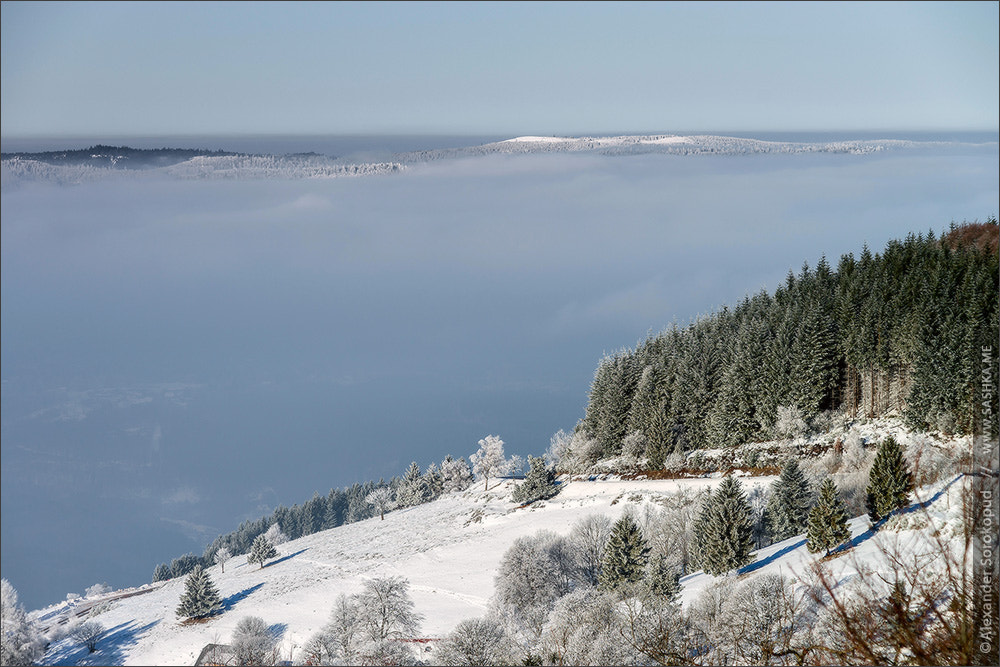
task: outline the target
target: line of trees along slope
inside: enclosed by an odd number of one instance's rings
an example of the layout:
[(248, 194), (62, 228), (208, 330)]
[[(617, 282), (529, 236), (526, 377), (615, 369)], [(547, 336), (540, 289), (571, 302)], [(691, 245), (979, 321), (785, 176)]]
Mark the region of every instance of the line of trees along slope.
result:
[[(889, 242), (880, 255), (865, 247), (859, 258), (845, 254), (834, 270), (823, 257), (814, 269), (805, 264), (797, 276), (792, 271), (773, 295), (762, 292), (684, 327), (673, 326), (636, 346), (602, 358), (595, 373), (585, 417), (576, 428), (594, 442), (590, 450), (603, 458), (621, 453), (623, 440), (637, 431), (642, 434), (649, 467), (658, 470), (669, 455), (699, 448), (732, 447), (745, 442), (765, 440), (774, 432), (780, 410), (796, 412), (806, 422), (827, 410), (842, 410), (851, 416), (874, 417), (891, 413), (901, 414), (912, 428), (970, 434), (980, 413), (981, 348), (998, 344), (998, 229), (996, 217), (985, 222), (954, 225), (938, 239), (933, 232)], [(992, 364), (994, 386), (998, 369)]]

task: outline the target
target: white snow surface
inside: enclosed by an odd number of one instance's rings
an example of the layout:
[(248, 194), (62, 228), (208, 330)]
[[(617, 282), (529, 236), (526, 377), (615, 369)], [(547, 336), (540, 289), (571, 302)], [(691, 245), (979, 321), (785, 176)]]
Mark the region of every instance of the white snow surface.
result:
[[(627, 508), (638, 510), (682, 489), (694, 491), (719, 484), (719, 477), (678, 480), (624, 480), (615, 478), (564, 482), (560, 493), (550, 500), (519, 508), (509, 497), (515, 482), (494, 480), (495, 486), (484, 492), (482, 480), (468, 491), (453, 493), (426, 504), (310, 535), (279, 546), (279, 556), (264, 568), (246, 563), (245, 555), (232, 558), (223, 574), (217, 565), (208, 570), (226, 604), (224, 612), (198, 624), (183, 625), (174, 613), (184, 587), (184, 577), (101, 596), (104, 601), (129, 593), (95, 618), (109, 630), (109, 636), (91, 657), (68, 639), (53, 644), (42, 664), (193, 664), (204, 646), (210, 643), (227, 643), (239, 619), (252, 614), (283, 631), (280, 645), (283, 659), (297, 659), (306, 640), (327, 622), (336, 595), (359, 592), (367, 578), (399, 575), (409, 580), (416, 611), (423, 615), (421, 638), (441, 639), (462, 620), (484, 615), (494, 588), (494, 578), (504, 552), (516, 538), (547, 529), (566, 536), (576, 521), (594, 512), (617, 518)], [(861, 563), (876, 563), (883, 547), (895, 540), (916, 553), (930, 543), (921, 538), (929, 516), (939, 527), (955, 526), (961, 519), (961, 476), (918, 491), (917, 501), (928, 501), (925, 512), (914, 503), (909, 514), (894, 519), (894, 528), (872, 533), (866, 516), (850, 521), (853, 548), (827, 564), (841, 581), (851, 577)], [(759, 550), (756, 562), (743, 569), (742, 573), (778, 572), (798, 579), (817, 558), (806, 550), (804, 535)], [(84, 598), (31, 613), (43, 625), (51, 625), (95, 603)], [(682, 603), (691, 602), (714, 578), (699, 572), (683, 577)], [(742, 477), (743, 490), (772, 483), (775, 477)]]

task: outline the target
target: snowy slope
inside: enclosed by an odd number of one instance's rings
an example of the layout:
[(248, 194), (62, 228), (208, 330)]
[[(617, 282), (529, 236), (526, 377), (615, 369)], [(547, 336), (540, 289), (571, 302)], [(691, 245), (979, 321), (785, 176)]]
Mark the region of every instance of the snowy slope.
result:
[[(423, 614), (422, 637), (443, 638), (460, 620), (483, 615), (493, 591), (493, 579), (504, 551), (517, 538), (544, 529), (566, 535), (575, 522), (588, 514), (601, 513), (616, 519), (628, 507), (639, 509), (683, 488), (693, 492), (719, 483), (717, 477), (679, 480), (626, 480), (570, 481), (554, 499), (521, 509), (509, 500), (513, 482), (505, 481), (484, 493), (481, 482), (467, 492), (451, 494), (426, 505), (388, 513), (383, 521), (375, 518), (311, 535), (279, 546), (280, 556), (262, 570), (239, 556), (229, 562), (223, 575), (217, 565), (209, 570), (225, 601), (225, 612), (197, 625), (181, 625), (174, 614), (184, 583), (183, 578), (145, 587), (140, 593), (114, 603), (111, 609), (96, 617), (110, 631), (97, 652), (90, 656), (67, 640), (53, 645), (42, 664), (192, 664), (206, 643), (227, 643), (237, 622), (246, 615), (259, 616), (282, 631), (281, 653), (288, 660), (328, 619), (336, 595), (358, 592), (367, 577), (398, 575), (408, 578), (417, 613)], [(877, 563), (886, 544), (902, 540), (913, 553), (927, 547), (917, 502), (909, 514), (896, 520), (896, 529), (871, 533), (866, 516), (850, 521), (853, 548), (827, 565), (840, 580), (848, 579), (862, 563)], [(759, 550), (756, 562), (744, 568), (743, 573), (779, 572), (793, 578), (805, 574), (816, 557), (807, 552), (803, 535)], [(942, 526), (954, 526), (960, 517), (961, 477), (918, 491), (918, 501), (928, 501), (926, 512)], [(697, 572), (682, 579), (682, 603), (687, 604), (715, 578)], [(42, 623), (52, 623), (71, 611), (66, 603), (33, 613)], [(772, 483), (774, 477), (743, 477), (744, 490)]]
[[(366, 577), (400, 575), (409, 579), (416, 611), (424, 615), (423, 637), (442, 638), (461, 620), (483, 615), (493, 590), (493, 578), (505, 550), (518, 537), (546, 529), (565, 535), (577, 520), (594, 512), (617, 518), (626, 507), (636, 508), (683, 488), (695, 490), (716, 485), (719, 477), (684, 480), (572, 481), (553, 499), (521, 510), (509, 499), (512, 482), (506, 481), (484, 493), (481, 482), (468, 491), (449, 495), (424, 505), (388, 513), (383, 521), (375, 518), (310, 535), (278, 546), (281, 555), (262, 570), (239, 556), (229, 562), (223, 575), (217, 565), (208, 570), (226, 603), (226, 612), (201, 624), (181, 625), (174, 613), (184, 586), (183, 577), (150, 587), (148, 592), (116, 602), (112, 609), (96, 617), (112, 634), (91, 657), (67, 640), (52, 646), (43, 664), (74, 664), (83, 659), (87, 664), (193, 664), (206, 643), (227, 643), (237, 622), (246, 615), (255, 615), (284, 629), (281, 647), (285, 656), (301, 647), (328, 619), (337, 594), (359, 592)], [(49, 624), (69, 609), (63, 605), (35, 613)], [(744, 486), (771, 484), (773, 477), (743, 478)]]

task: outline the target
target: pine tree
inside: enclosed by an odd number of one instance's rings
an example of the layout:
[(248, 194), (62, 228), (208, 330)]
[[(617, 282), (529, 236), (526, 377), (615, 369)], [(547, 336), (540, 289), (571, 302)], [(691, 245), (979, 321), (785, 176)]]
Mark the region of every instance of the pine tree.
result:
[(869, 516), (874, 523), (886, 517), (895, 510), (903, 507), (908, 503), (909, 494), (912, 489), (912, 476), (910, 472), (901, 447), (891, 435), (880, 444), (869, 474), (869, 483), (866, 490), (866, 503)]
[(545, 464), (544, 458), (529, 455), (529, 470), (523, 482), (513, 490), (512, 497), (514, 502), (525, 504), (538, 500), (552, 497), (557, 491), (554, 474)]
[(400, 484), (396, 497), (396, 502), (399, 507), (409, 507), (421, 504), (427, 500), (428, 490), (426, 485), (426, 481), (421, 474), (420, 469), (416, 462), (411, 462)]
[(218, 591), (208, 575), (199, 564), (189, 575), (185, 582), (185, 591), (182, 595), (176, 613), (177, 617), (200, 618), (210, 615), (221, 608), (221, 601)]
[(731, 475), (727, 475), (713, 494), (706, 500), (695, 526), (695, 538), (698, 563), (706, 573), (717, 576), (753, 562), (753, 529), (752, 510), (742, 490), (742, 484)]
[(251, 548), (251, 552), (248, 558), (248, 563), (259, 563), (262, 570), (265, 561), (278, 555), (277, 551), (265, 535), (261, 533), (254, 541)]
[(665, 554), (660, 551), (650, 560), (646, 577), (646, 582), (650, 593), (663, 597), (670, 601), (675, 601), (680, 591), (679, 576), (679, 571)]
[(609, 540), (605, 548), (599, 580), (599, 587), (606, 589), (615, 589), (625, 584), (640, 581), (643, 577), (648, 559), (649, 549), (639, 527), (629, 514), (625, 514), (613, 526)]
[(768, 527), (772, 540), (777, 542), (802, 533), (806, 530), (811, 502), (811, 495), (808, 483), (796, 460), (792, 459), (784, 467), (778, 480), (773, 483), (771, 497), (767, 507)]
[(828, 478), (821, 485), (818, 501), (809, 513), (807, 532), (807, 549), (813, 553), (825, 550), (827, 556), (832, 549), (850, 539), (850, 531), (848, 527), (844, 506), (838, 496), (838, 490), (832, 479)]

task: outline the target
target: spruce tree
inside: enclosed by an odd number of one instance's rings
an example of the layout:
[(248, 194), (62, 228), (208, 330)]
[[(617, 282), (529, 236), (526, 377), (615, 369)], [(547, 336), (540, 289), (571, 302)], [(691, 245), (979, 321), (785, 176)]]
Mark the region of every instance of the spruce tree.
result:
[(525, 504), (538, 500), (552, 497), (556, 492), (555, 477), (552, 471), (546, 467), (544, 458), (529, 455), (529, 470), (523, 482), (514, 489), (512, 495), (514, 502)]
[(423, 477), (419, 467), (416, 462), (411, 462), (400, 484), (396, 498), (399, 507), (409, 507), (421, 504), (427, 500), (428, 492), (426, 481)]
[(261, 570), (265, 561), (278, 555), (277, 551), (264, 534), (256, 536), (251, 548), (251, 552), (248, 558), (248, 563), (260, 563)]
[(639, 527), (629, 514), (625, 514), (614, 525), (603, 555), (602, 568), (599, 579), (599, 587), (610, 590), (617, 588), (625, 584), (640, 581), (643, 577), (648, 559), (649, 549)]
[(827, 556), (832, 549), (850, 539), (850, 531), (848, 527), (844, 506), (838, 496), (838, 490), (832, 479), (828, 478), (821, 485), (818, 501), (809, 513), (807, 533), (807, 549), (813, 553), (825, 550)]
[(811, 502), (811, 495), (808, 483), (796, 460), (792, 459), (784, 467), (778, 480), (773, 483), (771, 496), (767, 507), (768, 527), (772, 540), (777, 542), (802, 533), (806, 530)]
[(869, 483), (866, 490), (866, 503), (869, 516), (874, 523), (886, 517), (895, 510), (903, 507), (909, 502), (909, 495), (912, 488), (912, 476), (908, 469), (908, 465), (904, 457), (902, 448), (891, 435), (880, 444), (869, 474)]
[(646, 575), (646, 584), (651, 594), (663, 597), (670, 601), (675, 601), (680, 591), (679, 572), (662, 551), (651, 558)]
[(713, 494), (706, 500), (695, 526), (695, 537), (698, 563), (706, 573), (717, 576), (753, 562), (753, 527), (752, 510), (742, 490), (742, 484), (731, 475), (727, 475)]
[(176, 613), (177, 617), (200, 618), (210, 615), (221, 608), (221, 601), (218, 591), (207, 573), (198, 565), (189, 575), (185, 582), (185, 590), (181, 597)]

